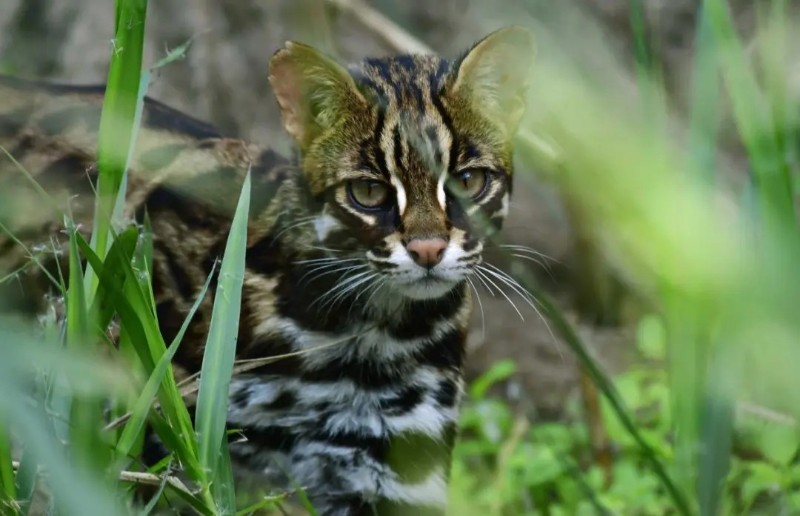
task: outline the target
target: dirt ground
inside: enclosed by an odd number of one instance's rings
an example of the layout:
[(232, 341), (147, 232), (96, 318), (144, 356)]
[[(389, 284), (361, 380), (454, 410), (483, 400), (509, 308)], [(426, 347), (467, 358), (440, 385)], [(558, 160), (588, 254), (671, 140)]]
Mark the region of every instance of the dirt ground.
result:
[[(380, 30), (365, 25), (349, 13), (324, 0), (195, 0), (161, 0), (150, 2), (145, 63), (153, 63), (167, 51), (190, 39), (194, 41), (187, 58), (158, 72), (149, 95), (206, 120), (237, 136), (270, 144), (285, 151), (289, 143), (280, 128), (276, 106), (268, 87), (266, 64), (270, 55), (287, 39), (299, 40), (319, 47), (346, 61), (395, 51)], [(550, 0), (473, 2), (468, 0), (376, 0), (367, 3), (437, 51), (453, 57), (491, 29), (512, 23), (530, 24), (543, 33), (539, 52), (547, 52), (550, 44), (577, 54), (591, 52), (591, 44), (577, 41), (576, 34), (602, 39), (632, 71), (620, 80), (621, 87), (634, 88), (628, 0)], [(0, 10), (0, 70), (26, 77), (47, 78), (73, 83), (95, 83), (104, 80), (112, 39), (113, 3), (106, 0), (3, 0)], [(533, 270), (578, 327), (597, 357), (612, 371), (624, 368), (632, 358), (631, 328), (617, 324), (595, 324), (580, 307), (584, 292), (577, 284), (584, 250), (576, 236), (570, 217), (556, 189), (535, 171), (523, 170), (518, 175), (511, 215), (505, 232), (508, 242), (529, 246), (550, 257), (550, 271), (532, 263)], [(471, 337), (470, 373), (476, 374), (498, 359), (513, 358), (519, 366), (515, 392), (544, 415), (558, 417), (566, 396), (576, 390), (578, 370), (570, 351), (551, 334), (543, 320), (517, 299), (524, 321), (503, 298), (483, 293)], [(664, 63), (667, 81), (678, 106), (685, 103), (697, 1), (690, 0), (645, 0), (646, 16), (651, 29), (653, 47)], [(740, 2), (744, 26), (748, 24), (751, 2)]]

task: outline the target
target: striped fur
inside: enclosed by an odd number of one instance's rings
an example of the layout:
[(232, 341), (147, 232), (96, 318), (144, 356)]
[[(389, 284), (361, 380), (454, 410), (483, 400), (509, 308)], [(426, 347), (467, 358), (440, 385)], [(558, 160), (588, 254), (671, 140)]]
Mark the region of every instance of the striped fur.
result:
[[(230, 389), (229, 427), (241, 433), (230, 448), (240, 482), (264, 490), (303, 486), (321, 515), (440, 513), (445, 508), (448, 471), (462, 389), (464, 344), (471, 307), (468, 279), (479, 263), (485, 239), (499, 228), (507, 210), (512, 174), (511, 139), (519, 119), (528, 61), (513, 56), (531, 46), (527, 31), (511, 28), (490, 35), (454, 63), (434, 56), (399, 56), (368, 60), (345, 69), (307, 46), (290, 43), (271, 60), (271, 80), (287, 132), (295, 138), (301, 154), (295, 165), (263, 147), (224, 137), (211, 127), (147, 99), (142, 127), (131, 168), (126, 214), (136, 222), (149, 213), (154, 233), (153, 283), (160, 327), (167, 341), (173, 338), (223, 246), (244, 174), (250, 169), (254, 184), (237, 354), (239, 361), (279, 356), (233, 378)], [(0, 78), (0, 141), (85, 228), (90, 227), (101, 89), (46, 85)], [(50, 268), (56, 268), (63, 240), (60, 218), (46, 210), (30, 210), (38, 195), (8, 160), (0, 160), (0, 191), (15, 193), (0, 206), (0, 219)], [(215, 288), (196, 316), (174, 361), (182, 375), (199, 371)], [(49, 290), (43, 276), (33, 269), (19, 276), (24, 292), (9, 282), (0, 287), (9, 308), (35, 311)], [(0, 276), (23, 265), (28, 258), (14, 242), (0, 235)], [(443, 242), (437, 261), (423, 266), (410, 247), (413, 241)], [(369, 207), (359, 202), (353, 188), (387, 194), (379, 206)], [(470, 198), (458, 192), (462, 183), (476, 189)]]

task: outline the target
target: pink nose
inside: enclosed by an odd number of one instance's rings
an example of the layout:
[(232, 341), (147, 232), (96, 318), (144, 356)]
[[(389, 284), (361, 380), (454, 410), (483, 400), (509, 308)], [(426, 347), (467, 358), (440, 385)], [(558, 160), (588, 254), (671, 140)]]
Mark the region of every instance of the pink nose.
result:
[(443, 238), (433, 238), (421, 239), (415, 238), (407, 243), (406, 248), (413, 260), (419, 265), (426, 268), (432, 268), (440, 262), (448, 243)]

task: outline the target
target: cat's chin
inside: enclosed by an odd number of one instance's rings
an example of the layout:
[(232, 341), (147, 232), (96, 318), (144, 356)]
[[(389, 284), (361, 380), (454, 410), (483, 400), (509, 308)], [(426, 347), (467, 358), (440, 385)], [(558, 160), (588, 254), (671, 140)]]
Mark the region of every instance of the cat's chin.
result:
[(459, 282), (432, 277), (426, 277), (415, 281), (403, 284), (395, 285), (395, 289), (402, 295), (413, 300), (427, 300), (440, 298), (450, 292)]

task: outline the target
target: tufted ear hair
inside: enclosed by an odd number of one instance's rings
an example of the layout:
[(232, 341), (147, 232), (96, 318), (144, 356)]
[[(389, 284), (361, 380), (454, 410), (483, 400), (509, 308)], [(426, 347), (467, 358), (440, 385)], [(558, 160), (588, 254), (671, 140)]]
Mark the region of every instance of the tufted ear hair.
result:
[(508, 27), (490, 34), (476, 44), (457, 62), (454, 80), (451, 87), (453, 93), (466, 95), (471, 99), (471, 103), (503, 129), (507, 137), (511, 137), (516, 130), (525, 109), (525, 97), (533, 61), (535, 48), (533, 35), (529, 30), (522, 27)]
[(277, 51), (270, 60), (270, 72), (269, 79), (282, 113), (283, 126), (299, 145), (303, 151), (321, 134), (342, 120), (358, 106), (366, 106), (366, 102), (348, 71), (331, 58), (306, 45), (294, 42), (287, 42), (284, 47)]

